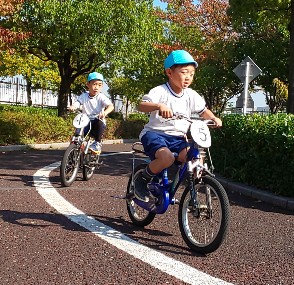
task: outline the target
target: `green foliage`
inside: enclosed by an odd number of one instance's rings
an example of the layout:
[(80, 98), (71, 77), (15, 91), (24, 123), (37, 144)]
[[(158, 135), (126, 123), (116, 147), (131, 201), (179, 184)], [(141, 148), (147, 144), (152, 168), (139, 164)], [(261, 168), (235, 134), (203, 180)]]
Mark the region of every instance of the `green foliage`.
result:
[(104, 135), (104, 139), (139, 139), (138, 137), (146, 122), (147, 121), (141, 120), (120, 120), (110, 119), (110, 117), (107, 121), (107, 126), (106, 131)]
[(131, 113), (133, 114), (129, 114), (128, 119), (129, 120), (142, 120), (146, 122), (144, 123), (147, 123), (149, 118), (147, 114), (145, 113)]
[(120, 112), (112, 112), (107, 116), (112, 119), (116, 119), (123, 120), (123, 114)]
[(43, 109), (31, 107), (10, 106), (6, 105), (0, 105), (1, 122), (0, 129), (0, 144), (4, 145), (13, 144), (45, 143), (68, 141), (73, 130), (71, 124), (71, 120), (69, 117), (67, 120), (57, 117), (57, 109)]
[[(36, 107), (29, 107), (6, 105), (0, 105), (0, 145), (19, 144), (41, 143), (64, 142), (69, 141), (73, 133), (74, 129), (72, 125), (72, 120), (76, 114), (71, 113), (64, 119), (57, 116), (58, 112), (57, 109), (43, 109)], [(142, 130), (147, 121), (147, 117), (143, 115), (145, 114), (132, 116), (132, 118), (128, 120), (123, 120), (121, 113), (111, 113), (107, 120), (107, 127), (103, 138), (107, 140), (110, 139), (137, 139), (141, 130)]]
[(242, 84), (232, 71), (239, 62), (236, 59), (235, 45), (236, 35), (226, 14), (228, 5), (228, 1), (218, 0), (186, 1), (169, 0), (167, 10), (163, 13), (159, 11), (159, 15), (166, 24), (167, 35), (166, 46), (170, 45), (169, 49), (183, 48), (191, 52), (191, 53), (199, 63), (199, 67), (197, 68), (194, 83), (190, 86), (196, 90), (204, 97), (209, 108), (216, 113), (221, 113), (230, 99), (240, 92)]
[(235, 45), (235, 55), (239, 54), (239, 62), (244, 59), (244, 55), (250, 56), (263, 71), (255, 80), (255, 84), (262, 86), (266, 92), (272, 92), (272, 82), (275, 77), (287, 83), (289, 72), (289, 63), (292, 64), (289, 58), (289, 49), (290, 38), (289, 25), (291, 17), (290, 0), (272, 0), (268, 1), (258, 0), (229, 0), (230, 6), (228, 11), (234, 28), (239, 38)]
[(32, 85), (32, 88), (40, 88), (55, 91), (57, 91), (60, 83), (60, 78), (57, 67), (55, 63), (51, 61), (45, 62), (41, 60), (36, 56), (25, 53), (25, 54), (15, 51), (12, 53), (5, 50), (0, 52), (0, 60), (1, 64), (0, 69), (0, 75), (4, 77), (9, 76), (22, 75), (25, 79), (30, 81)]
[(228, 115), (223, 118), (223, 126), (221, 130), (213, 130), (212, 139), (212, 154), (217, 172), (236, 181), (244, 182), (262, 189), (266, 189), (278, 194), (289, 196), (294, 196), (294, 178), (293, 174), (294, 160), (294, 116), (285, 114), (267, 115), (266, 116), (258, 115)]
[[(58, 106), (59, 116), (65, 116), (68, 99), (72, 85), (75, 90), (81, 87), (73, 84), (77, 78), (94, 70), (102, 71), (107, 79), (112, 76), (115, 71), (121, 74), (126, 74), (125, 70), (132, 70), (140, 64), (147, 64), (149, 55), (154, 48), (153, 44), (158, 38), (161, 31), (153, 14), (152, 0), (137, 1), (122, 0), (118, 2), (113, 0), (105, 1), (96, 0), (74, 1), (45, 0), (41, 1), (27, 0), (20, 10), (9, 18), (0, 18), (0, 26), (8, 25), (15, 30), (30, 33), (30, 37), (21, 42), (16, 43), (14, 47), (23, 52), (33, 54), (45, 62), (54, 62), (58, 68), (61, 82), (59, 88)], [(142, 71), (136, 72), (142, 74)]]

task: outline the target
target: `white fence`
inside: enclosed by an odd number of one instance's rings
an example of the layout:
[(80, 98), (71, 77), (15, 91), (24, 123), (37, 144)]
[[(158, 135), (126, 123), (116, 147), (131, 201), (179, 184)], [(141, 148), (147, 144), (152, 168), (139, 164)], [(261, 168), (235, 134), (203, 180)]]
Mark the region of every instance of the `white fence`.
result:
[[(14, 104), (27, 105), (28, 103), (28, 99), (26, 87), (26, 82), (24, 79), (17, 77), (11, 78), (0, 78), (0, 103), (10, 104)], [(31, 94), (32, 106), (52, 107), (56, 107), (58, 98), (57, 94), (47, 90), (38, 89), (36, 90), (32, 90)]]

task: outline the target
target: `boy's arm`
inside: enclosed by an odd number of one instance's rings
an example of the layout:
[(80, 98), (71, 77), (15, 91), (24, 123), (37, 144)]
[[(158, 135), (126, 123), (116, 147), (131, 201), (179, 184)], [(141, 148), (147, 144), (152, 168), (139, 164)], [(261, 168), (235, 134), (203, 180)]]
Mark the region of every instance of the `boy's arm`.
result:
[(113, 104), (109, 104), (98, 116), (98, 118), (102, 119), (104, 118), (110, 113), (114, 110), (114, 106)]
[(139, 111), (147, 113), (158, 110), (160, 115), (164, 118), (169, 118), (173, 116), (173, 114), (172, 110), (162, 103), (156, 103), (144, 101), (139, 104), (138, 109)]
[(69, 111), (74, 111), (80, 107), (81, 105), (79, 101), (74, 102), (70, 107), (69, 105)]
[(104, 115), (106, 116), (114, 110), (114, 106), (115, 105), (112, 104), (108, 105), (104, 111)]
[(205, 110), (200, 116), (205, 119), (207, 120), (211, 120), (214, 121), (217, 127), (221, 127), (222, 126), (222, 122), (221, 119), (220, 119), (213, 114), (213, 112), (208, 109), (205, 109)]

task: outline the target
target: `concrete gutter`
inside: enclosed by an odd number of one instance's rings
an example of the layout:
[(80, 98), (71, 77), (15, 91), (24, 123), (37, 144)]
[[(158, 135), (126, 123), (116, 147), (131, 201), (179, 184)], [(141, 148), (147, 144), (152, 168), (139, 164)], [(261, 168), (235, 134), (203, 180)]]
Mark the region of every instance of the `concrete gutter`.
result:
[[(31, 149), (40, 150), (50, 150), (50, 149), (54, 150), (65, 149), (69, 146), (69, 142), (65, 142), (67, 143), (58, 143), (40, 144), (36, 144), (18, 145), (0, 146), (0, 152), (11, 151), (19, 151)], [(138, 139), (117, 139), (115, 140), (105, 140), (104, 139), (103, 144), (113, 144), (130, 143), (138, 141)]]
[(294, 211), (294, 200), (293, 198), (276, 195), (270, 192), (240, 183), (229, 180), (218, 175), (216, 175), (216, 177), (226, 190), (233, 192), (236, 191), (246, 196), (269, 203), (275, 206), (276, 206), (289, 210)]

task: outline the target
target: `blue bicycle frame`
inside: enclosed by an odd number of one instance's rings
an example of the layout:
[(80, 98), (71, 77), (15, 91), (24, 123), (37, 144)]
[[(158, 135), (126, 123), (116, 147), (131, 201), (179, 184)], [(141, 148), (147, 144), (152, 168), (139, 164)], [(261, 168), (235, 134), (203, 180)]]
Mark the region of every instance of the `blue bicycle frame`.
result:
[[(157, 182), (153, 180), (148, 184), (148, 188), (154, 198), (154, 199), (150, 198), (149, 202), (143, 202), (135, 198), (134, 199), (135, 203), (146, 210), (158, 214), (162, 214), (166, 212), (167, 208), (171, 205), (175, 204), (175, 200), (174, 196), (183, 180), (184, 175), (186, 172), (188, 167), (188, 163), (194, 159), (200, 159), (200, 154), (199, 149), (196, 147), (194, 142), (190, 144), (190, 148), (187, 155), (187, 161), (178, 166), (177, 172), (171, 184), (168, 179), (168, 171), (169, 170), (165, 169), (159, 174), (157, 176), (160, 182)], [(150, 162), (150, 159), (143, 159), (146, 163)], [(134, 162), (137, 158), (133, 157), (133, 170), (134, 168)]]

